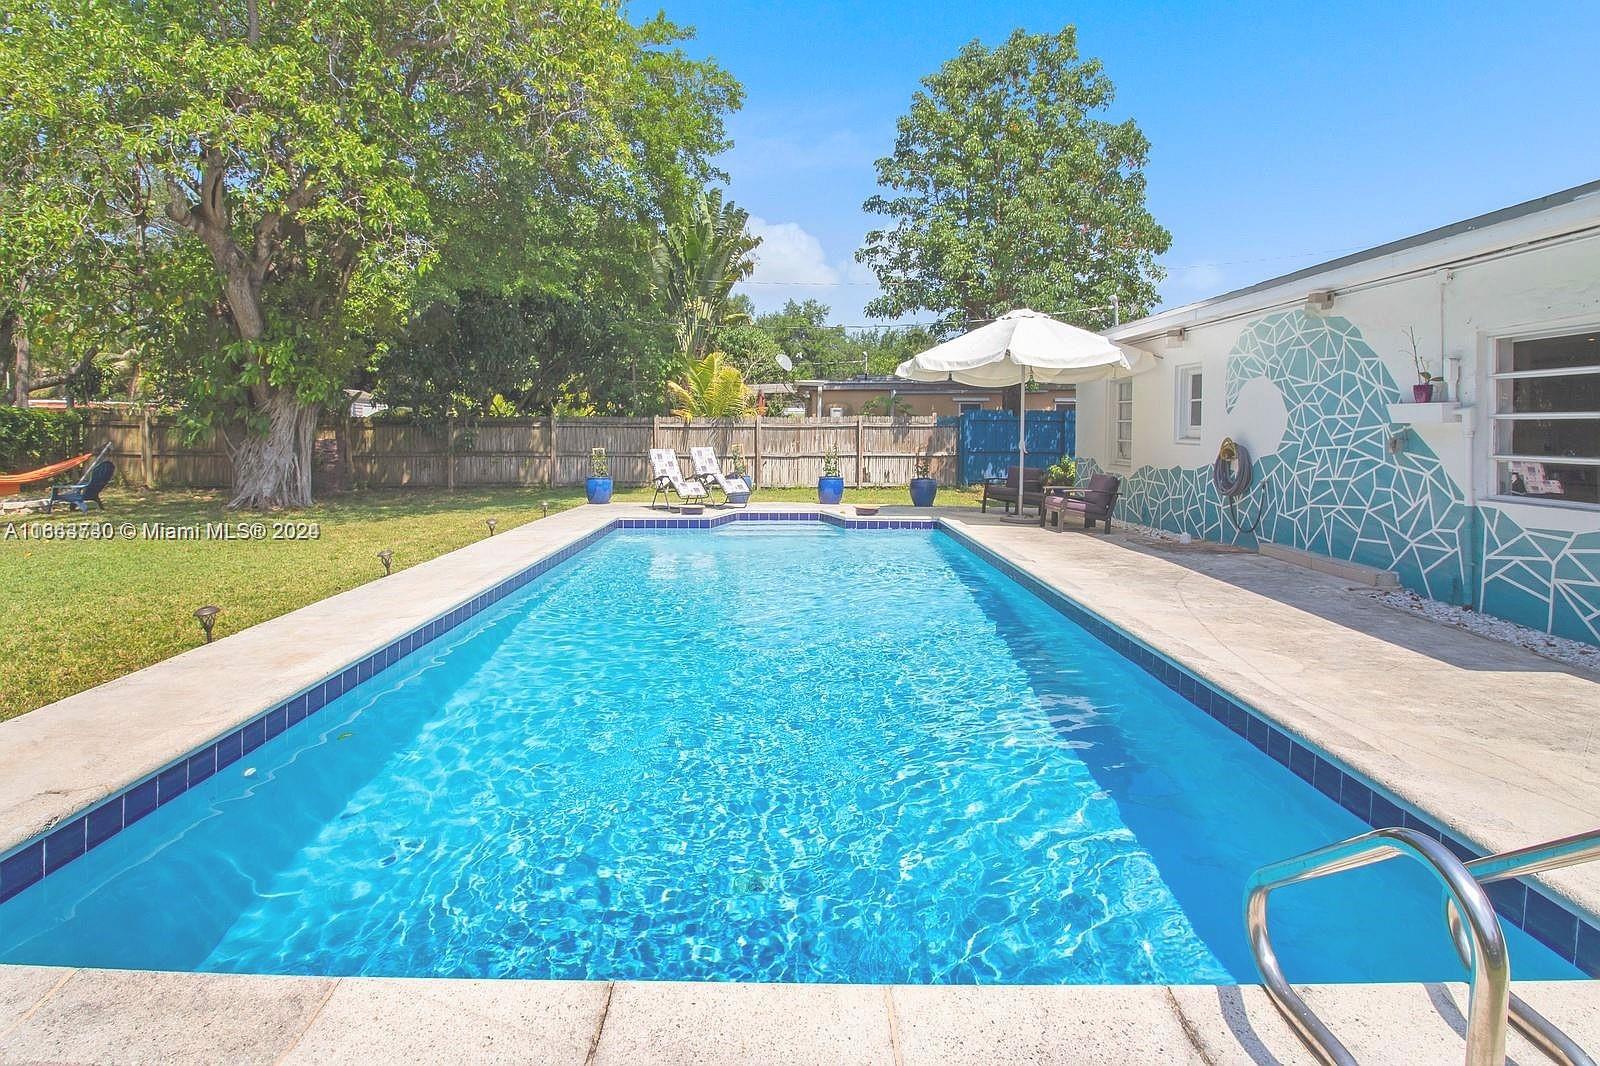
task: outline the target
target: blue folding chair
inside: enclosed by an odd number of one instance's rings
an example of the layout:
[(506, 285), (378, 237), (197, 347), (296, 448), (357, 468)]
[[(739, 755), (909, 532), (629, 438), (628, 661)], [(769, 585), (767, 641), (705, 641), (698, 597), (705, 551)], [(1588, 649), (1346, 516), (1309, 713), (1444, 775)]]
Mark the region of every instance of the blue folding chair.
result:
[(79, 482), (67, 486), (56, 485), (51, 487), (50, 495), (45, 505), (45, 513), (52, 513), (55, 503), (66, 503), (87, 514), (90, 502), (105, 510), (99, 496), (114, 474), (116, 468), (111, 461), (102, 459), (92, 464), (86, 476)]

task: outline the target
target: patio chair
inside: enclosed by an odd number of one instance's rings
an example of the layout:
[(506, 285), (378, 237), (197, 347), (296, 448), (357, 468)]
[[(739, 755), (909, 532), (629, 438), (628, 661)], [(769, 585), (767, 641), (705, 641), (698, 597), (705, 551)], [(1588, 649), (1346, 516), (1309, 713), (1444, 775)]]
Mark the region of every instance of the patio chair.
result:
[(65, 486), (53, 485), (44, 506), (45, 513), (52, 513), (55, 503), (65, 503), (87, 514), (90, 502), (104, 510), (100, 497), (101, 492), (114, 475), (115, 467), (111, 461), (102, 459), (91, 466), (86, 476), (78, 482)]
[(654, 490), (650, 507), (655, 508), (657, 499), (667, 496), (667, 509), (671, 510), (671, 496), (676, 495), (681, 504), (701, 504), (709, 502), (710, 494), (700, 482), (685, 478), (679, 468), (676, 453), (670, 449), (650, 449), (649, 454), (652, 470), (652, 479)]
[[(1004, 477), (985, 478), (981, 506), (982, 513), (986, 513), (989, 501), (1003, 503), (1007, 514), (1014, 512), (1020, 515), (1024, 506), (1039, 504), (1043, 491), (1043, 478), (1045, 472), (1043, 468), (1022, 468), (1010, 466)], [(1024, 471), (1019, 494), (1019, 470)]]
[(1061, 531), (1065, 528), (1063, 521), (1066, 514), (1082, 515), (1084, 530), (1093, 529), (1097, 521), (1103, 522), (1103, 532), (1110, 533), (1113, 511), (1120, 492), (1120, 477), (1108, 474), (1096, 474), (1091, 476), (1086, 486), (1069, 488), (1055, 487), (1049, 488), (1040, 508), (1040, 526)]
[(0, 496), (19, 493), (24, 486), (51, 478), (67, 471), (92, 459), (91, 467), (105, 458), (112, 446), (108, 442), (98, 453), (86, 453), (30, 471), (14, 474), (0, 474)]
[(689, 476), (699, 481), (709, 494), (714, 486), (724, 494), (723, 505), (747, 506), (752, 491), (749, 482), (744, 477), (729, 477), (722, 472), (714, 447), (690, 447), (691, 462), (695, 472)]

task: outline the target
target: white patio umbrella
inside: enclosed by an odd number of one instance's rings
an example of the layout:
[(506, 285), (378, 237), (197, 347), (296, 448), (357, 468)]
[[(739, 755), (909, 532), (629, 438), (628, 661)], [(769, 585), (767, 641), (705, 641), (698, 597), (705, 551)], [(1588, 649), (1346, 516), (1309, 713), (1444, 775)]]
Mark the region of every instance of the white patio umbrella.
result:
[[(1147, 368), (1150, 355), (1139, 350), (1123, 347), (1098, 334), (1056, 320), (1044, 314), (1025, 308), (1011, 311), (988, 324), (929, 349), (898, 366), (895, 375), (917, 381), (953, 381), (981, 387), (1017, 386), (1019, 390), (1018, 467), (1025, 468), (1025, 389), (1029, 379), (1048, 384), (1075, 384), (1136, 373)], [(1021, 511), (1022, 486), (1019, 482), (1018, 515)]]

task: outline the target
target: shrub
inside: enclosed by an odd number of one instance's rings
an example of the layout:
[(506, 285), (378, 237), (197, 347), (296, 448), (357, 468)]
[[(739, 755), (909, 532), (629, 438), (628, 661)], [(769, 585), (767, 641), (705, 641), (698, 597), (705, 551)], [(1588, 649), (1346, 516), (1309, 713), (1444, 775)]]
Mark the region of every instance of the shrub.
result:
[(0, 406), (0, 472), (18, 472), (53, 463), (84, 451), (84, 425), (82, 416), (74, 411), (53, 410)]

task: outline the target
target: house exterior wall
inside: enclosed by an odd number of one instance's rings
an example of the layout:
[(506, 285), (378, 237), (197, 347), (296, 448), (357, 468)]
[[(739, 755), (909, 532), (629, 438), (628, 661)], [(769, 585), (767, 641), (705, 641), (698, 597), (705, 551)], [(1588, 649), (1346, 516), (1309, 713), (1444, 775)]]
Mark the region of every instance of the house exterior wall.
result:
[[(1162, 337), (1175, 323), (1169, 315), (1145, 320), (1157, 332), (1141, 337), (1134, 322), (1112, 335), (1160, 355), (1155, 368), (1133, 378), (1132, 461), (1114, 461), (1112, 383), (1087, 384), (1079, 389), (1078, 442), (1080, 457), (1125, 479), (1118, 515), (1132, 521), (1219, 541), (1252, 545), (1258, 538), (1393, 570), (1408, 588), (1568, 637), (1600, 644), (1600, 506), (1498, 498), (1491, 455), (1492, 370), (1498, 340), (1548, 331), (1579, 332), (1600, 328), (1600, 236), (1580, 236), (1399, 279), (1370, 281), (1344, 289), (1305, 278), (1298, 294), (1231, 318), (1192, 316), (1181, 342)], [(1413, 370), (1407, 329), (1436, 374), (1444, 366), (1449, 399), (1461, 402), (1460, 422), (1392, 424), (1389, 404), (1410, 401)], [(1225, 436), (1244, 444), (1255, 460), (1254, 487), (1230, 514), (1211, 481), (1210, 469)], [(1193, 442), (1178, 437), (1178, 382), (1186, 366), (1202, 373), (1202, 426)], [(1334, 306), (1323, 314), (1307, 310), (1306, 293), (1324, 287), (1335, 289)], [(1398, 453), (1389, 449), (1390, 438), (1409, 428)]]

